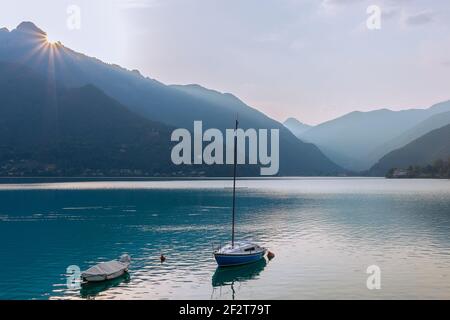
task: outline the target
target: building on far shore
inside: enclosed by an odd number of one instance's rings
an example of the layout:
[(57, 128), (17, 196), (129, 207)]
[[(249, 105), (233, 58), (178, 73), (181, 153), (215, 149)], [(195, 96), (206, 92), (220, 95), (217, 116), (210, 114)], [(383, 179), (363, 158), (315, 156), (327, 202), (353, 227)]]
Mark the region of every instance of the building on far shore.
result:
[(408, 174), (408, 170), (404, 169), (397, 169), (399, 168), (395, 169), (394, 170), (392, 174), (392, 177), (395, 178), (404, 178), (408, 177), (409, 173)]

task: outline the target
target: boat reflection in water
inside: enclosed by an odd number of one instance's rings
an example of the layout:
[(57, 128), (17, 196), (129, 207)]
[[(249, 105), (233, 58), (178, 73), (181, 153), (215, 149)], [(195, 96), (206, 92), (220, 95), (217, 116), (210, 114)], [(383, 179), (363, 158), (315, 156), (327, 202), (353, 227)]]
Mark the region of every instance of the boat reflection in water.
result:
[(130, 276), (128, 272), (121, 276), (114, 279), (108, 280), (101, 282), (90, 282), (82, 284), (80, 292), (81, 297), (86, 299), (90, 299), (94, 298), (99, 294), (107, 290), (118, 286), (124, 283), (128, 283), (130, 280)]
[(238, 266), (228, 267), (218, 267), (212, 277), (213, 297), (217, 289), (219, 289), (219, 298), (225, 298), (222, 295), (222, 289), (225, 287), (229, 287), (231, 290), (231, 297), (234, 301), (236, 297), (236, 291), (235, 285), (241, 285), (244, 283), (257, 278), (265, 268), (267, 264), (266, 258), (263, 258), (258, 261), (253, 263)]

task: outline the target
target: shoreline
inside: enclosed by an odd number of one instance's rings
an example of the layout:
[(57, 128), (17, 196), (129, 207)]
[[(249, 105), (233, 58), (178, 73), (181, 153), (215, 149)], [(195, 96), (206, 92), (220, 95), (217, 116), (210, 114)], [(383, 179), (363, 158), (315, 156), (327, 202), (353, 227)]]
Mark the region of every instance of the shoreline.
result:
[[(53, 183), (76, 182), (134, 182), (175, 181), (215, 181), (232, 180), (232, 177), (156, 177), (0, 177), (0, 184), (21, 183)], [(369, 177), (365, 176), (302, 176), (266, 177), (262, 176), (254, 177), (238, 177), (239, 180), (299, 180), (338, 179), (386, 179), (385, 177), (379, 176), (373, 176)]]

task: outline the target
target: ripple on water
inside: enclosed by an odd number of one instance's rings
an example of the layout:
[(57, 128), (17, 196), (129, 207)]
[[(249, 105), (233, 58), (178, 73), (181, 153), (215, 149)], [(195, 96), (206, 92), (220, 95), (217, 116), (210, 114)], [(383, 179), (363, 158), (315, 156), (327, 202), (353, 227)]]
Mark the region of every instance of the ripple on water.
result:
[[(421, 180), (399, 181), (380, 179), (326, 179), (245, 180), (239, 182), (244, 188), (238, 190), (236, 231), (239, 239), (247, 237), (269, 247), (275, 254), (275, 259), (262, 265), (239, 269), (226, 274), (217, 273), (211, 247), (230, 240), (230, 190), (224, 189), (230, 181), (151, 182), (50, 184), (0, 186), (0, 255), (10, 257), (2, 266), (6, 273), (14, 272), (15, 276), (0, 280), (0, 298), (75, 299), (230, 299), (234, 297), (239, 299), (362, 298), (450, 298), (450, 215), (450, 190), (448, 181)], [(79, 291), (67, 288), (65, 271), (68, 265), (78, 264), (82, 270), (101, 261), (113, 260), (126, 251), (132, 256), (129, 279)], [(380, 266), (382, 273), (382, 290), (375, 292), (365, 289), (367, 267), (374, 264)], [(161, 264), (159, 257), (162, 252), (168, 260)]]

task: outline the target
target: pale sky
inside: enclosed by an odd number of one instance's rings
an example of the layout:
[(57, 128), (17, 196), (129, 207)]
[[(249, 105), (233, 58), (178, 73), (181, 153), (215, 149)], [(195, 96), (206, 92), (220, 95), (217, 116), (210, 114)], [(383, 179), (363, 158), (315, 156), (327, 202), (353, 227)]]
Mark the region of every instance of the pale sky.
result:
[[(228, 0), (39, 0), (2, 1), (0, 13), (0, 27), (15, 28), (22, 20), (32, 21), (56, 40), (71, 48), (109, 63), (116, 63), (168, 84), (186, 84), (195, 83), (224, 92), (231, 92), (252, 106), (281, 122), (291, 116), (310, 124), (317, 124), (355, 110), (363, 111), (386, 107), (395, 110), (413, 107), (423, 108), (438, 102), (450, 99), (450, 1), (446, 0)], [(366, 26), (368, 5), (377, 5), (382, 9), (380, 30), (369, 30)], [(81, 30), (70, 30), (67, 26), (67, 7), (74, 4), (81, 8)]]

